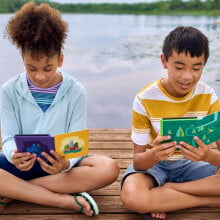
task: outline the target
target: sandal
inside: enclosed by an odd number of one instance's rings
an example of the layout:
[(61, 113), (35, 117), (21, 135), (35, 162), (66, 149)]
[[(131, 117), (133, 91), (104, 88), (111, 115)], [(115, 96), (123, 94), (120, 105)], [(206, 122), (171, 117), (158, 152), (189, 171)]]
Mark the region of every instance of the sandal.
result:
[(81, 207), (79, 211), (76, 212), (81, 213), (82, 213), (84, 209), (84, 208), (81, 204), (77, 199), (77, 196), (81, 196), (81, 197), (85, 198), (85, 200), (90, 204), (92, 211), (93, 209), (93, 215), (91, 216), (95, 216), (99, 214), (99, 210), (97, 205), (95, 201), (88, 193), (84, 192), (80, 193), (77, 193), (73, 195), (74, 197), (75, 202)]
[(0, 205), (2, 205), (6, 206), (11, 204), (11, 202), (2, 202), (5, 198), (0, 196)]

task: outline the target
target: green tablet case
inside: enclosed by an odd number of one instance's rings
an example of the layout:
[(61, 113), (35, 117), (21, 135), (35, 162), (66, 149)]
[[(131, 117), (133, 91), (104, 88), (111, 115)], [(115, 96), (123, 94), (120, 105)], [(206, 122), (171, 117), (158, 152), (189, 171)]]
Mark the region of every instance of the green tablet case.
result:
[(219, 111), (212, 114), (206, 116), (201, 119), (194, 117), (169, 118), (161, 118), (160, 123), (160, 134), (163, 135), (170, 135), (171, 137), (172, 138), (168, 141), (174, 141), (174, 140), (178, 143), (179, 141), (183, 141), (193, 146), (197, 147), (197, 145), (194, 139), (193, 138), (194, 136), (198, 136), (205, 144), (209, 144), (218, 140), (220, 140), (220, 111)]

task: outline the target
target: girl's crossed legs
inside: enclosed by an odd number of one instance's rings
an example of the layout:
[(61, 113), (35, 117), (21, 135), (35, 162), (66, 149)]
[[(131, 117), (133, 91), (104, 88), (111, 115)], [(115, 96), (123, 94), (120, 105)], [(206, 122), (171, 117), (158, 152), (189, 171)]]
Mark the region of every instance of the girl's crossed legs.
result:
[[(20, 178), (0, 168), (0, 196), (8, 198), (15, 199), (38, 204), (57, 207), (71, 209), (78, 211), (80, 209), (79, 205), (75, 202), (73, 198), (73, 194), (81, 192), (86, 192), (102, 188), (110, 184), (116, 180), (118, 176), (119, 172), (119, 167), (113, 159), (103, 156), (96, 155), (94, 156), (86, 157), (77, 165), (79, 166), (74, 167), (69, 171), (51, 175), (41, 173), (42, 177), (35, 178), (28, 181)], [(77, 199), (84, 208), (83, 213), (89, 216), (94, 215), (88, 202), (82, 196), (77, 196)], [(2, 160), (2, 154), (0, 158)]]

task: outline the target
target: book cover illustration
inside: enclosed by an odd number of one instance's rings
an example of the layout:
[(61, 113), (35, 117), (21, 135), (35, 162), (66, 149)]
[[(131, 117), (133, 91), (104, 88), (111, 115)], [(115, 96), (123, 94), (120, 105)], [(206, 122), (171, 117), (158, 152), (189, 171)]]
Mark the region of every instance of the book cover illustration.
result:
[(87, 128), (86, 130), (82, 130), (78, 131), (55, 135), (54, 137), (50, 136), (49, 134), (45, 135), (36, 135), (32, 134), (24, 135), (15, 135), (14, 138), (19, 152), (26, 152), (35, 153), (39, 158), (40, 156), (42, 159), (46, 159), (40, 154), (43, 152), (50, 154), (50, 150), (54, 150), (61, 155), (66, 159), (68, 159), (87, 155), (88, 153), (89, 139), (89, 132)]
[(87, 130), (83, 130), (79, 131), (67, 133), (56, 135), (54, 136), (55, 144), (55, 151), (65, 157), (65, 159), (71, 159), (69, 158), (84, 156), (88, 154), (89, 138), (89, 131)]
[(163, 135), (170, 135), (172, 139), (168, 141), (174, 141), (174, 139), (177, 143), (182, 140), (183, 141), (193, 146), (197, 147), (197, 144), (193, 138), (194, 136), (198, 136), (202, 141), (203, 143), (208, 144), (209, 144), (218, 140), (220, 140), (220, 111), (219, 111), (212, 114), (206, 116), (201, 119), (200, 119), (196, 117), (176, 118), (162, 118), (160, 121), (160, 134)]

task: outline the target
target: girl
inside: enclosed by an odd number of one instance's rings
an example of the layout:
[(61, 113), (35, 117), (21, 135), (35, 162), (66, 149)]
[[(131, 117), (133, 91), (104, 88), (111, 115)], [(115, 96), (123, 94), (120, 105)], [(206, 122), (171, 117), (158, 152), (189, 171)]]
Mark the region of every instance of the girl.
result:
[(54, 151), (51, 151), (52, 157), (44, 152), (42, 154), (49, 162), (49, 164), (34, 154), (28, 153), (21, 153), (17, 151), (14, 139), (14, 134), (29, 134), (48, 133), (52, 135), (85, 129), (86, 125), (86, 106), (85, 89), (76, 79), (63, 72), (59, 72), (57, 68), (62, 66), (63, 60), (62, 48), (66, 37), (67, 27), (66, 22), (62, 20), (60, 13), (46, 4), (41, 4), (39, 7), (32, 2), (28, 2), (9, 20), (7, 27), (7, 33), (10, 40), (20, 51), (26, 71), (25, 73), (20, 74), (7, 82), (2, 86), (1, 95), (1, 116), (2, 150), (0, 154), (0, 205), (2, 208), (8, 204), (10, 198), (45, 205), (71, 209), (81, 212), (88, 216), (97, 215), (98, 211), (97, 204), (89, 194), (85, 192), (98, 189), (107, 186), (116, 180), (119, 173), (119, 169), (116, 163), (110, 158), (97, 155), (66, 160)]

